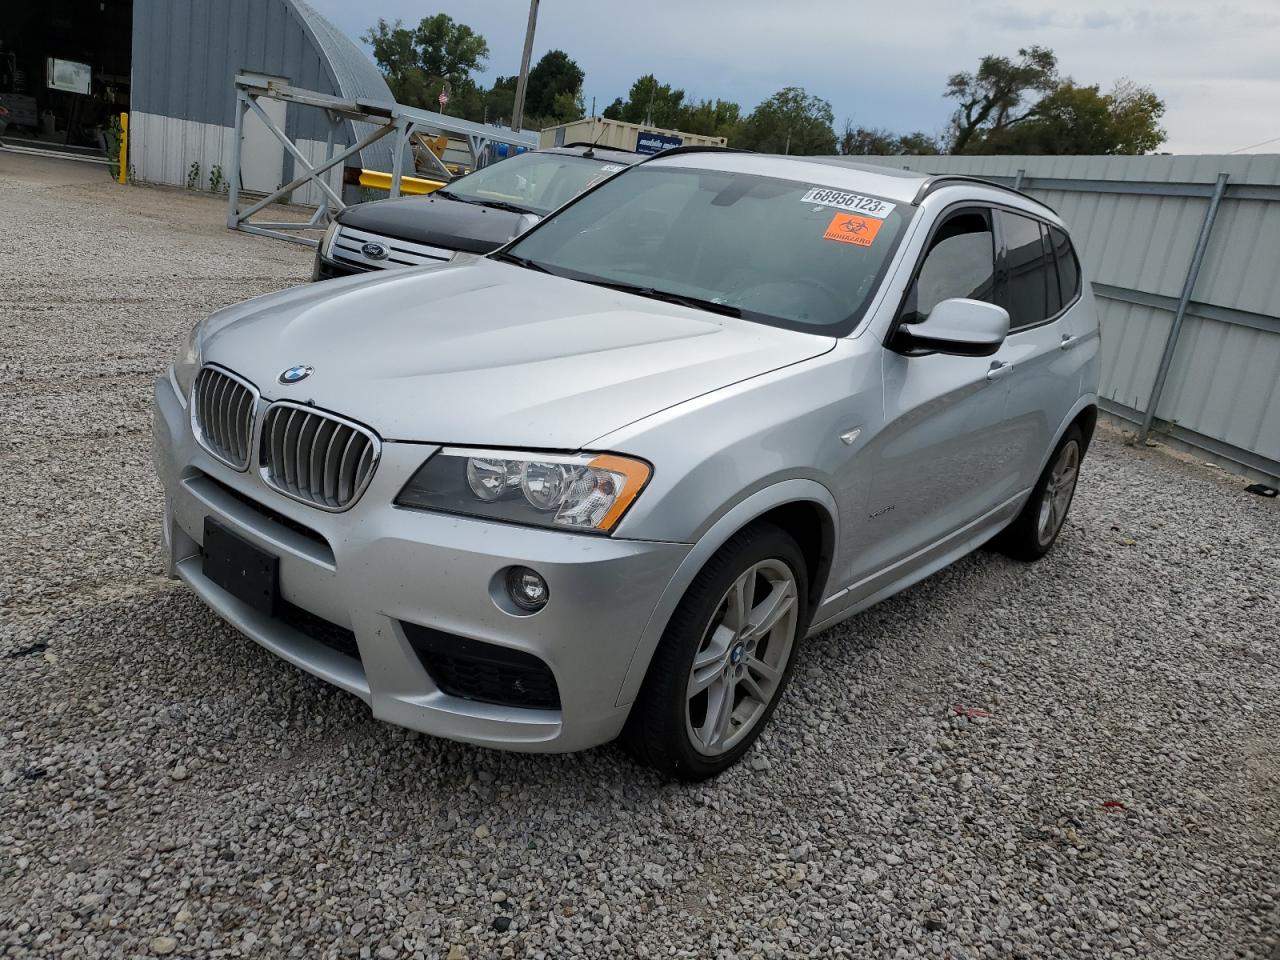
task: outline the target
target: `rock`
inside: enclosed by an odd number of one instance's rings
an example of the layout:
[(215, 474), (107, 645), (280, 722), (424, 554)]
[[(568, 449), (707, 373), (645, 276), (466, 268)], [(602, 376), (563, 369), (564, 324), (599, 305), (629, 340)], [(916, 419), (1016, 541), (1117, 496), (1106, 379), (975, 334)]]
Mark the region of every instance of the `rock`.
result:
[(152, 939), (149, 944), (149, 948), (153, 954), (161, 956), (172, 954), (176, 949), (178, 945), (178, 941), (173, 937), (169, 936), (161, 936)]

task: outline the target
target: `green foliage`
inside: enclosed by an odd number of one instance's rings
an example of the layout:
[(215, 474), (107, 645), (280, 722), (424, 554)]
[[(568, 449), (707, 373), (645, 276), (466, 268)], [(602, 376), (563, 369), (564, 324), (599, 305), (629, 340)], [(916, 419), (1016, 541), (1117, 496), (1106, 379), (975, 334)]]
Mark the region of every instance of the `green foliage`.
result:
[(201, 187), (201, 168), (199, 162), (192, 162), (189, 169), (186, 181), (186, 185), (189, 190), (199, 190)]
[(1035, 93), (1049, 93), (1059, 84), (1056, 55), (1047, 48), (1033, 45), (1019, 50), (1017, 61), (1004, 56), (988, 55), (982, 58), (977, 71), (956, 73), (949, 78), (944, 96), (957, 100), (959, 105), (951, 121), (950, 145), (952, 153), (964, 153), (972, 140), (993, 134), (1025, 118), (1031, 109), (1026, 100)]
[(123, 137), (123, 128), (118, 114), (112, 114), (109, 122), (104, 132), (107, 154), (110, 159), (108, 170), (112, 180), (119, 180), (119, 150), (121, 141)]
[(680, 129), (679, 125), (685, 115), (684, 100), (684, 91), (659, 82), (653, 74), (647, 74), (637, 79), (630, 89), (627, 100), (622, 105), (620, 119), (628, 122), (671, 129)]
[(716, 99), (715, 101), (704, 100), (686, 105), (678, 128), (687, 132), (710, 136), (720, 136), (735, 140), (742, 124), (741, 109), (738, 103)]
[(445, 81), (451, 85), (450, 113), (467, 115), (474, 112), (477, 104), (483, 105), (483, 96), (471, 79), (471, 73), (481, 68), (489, 55), (487, 41), (467, 25), (455, 22), (446, 13), (422, 18), (417, 28), (409, 29), (398, 19), (392, 24), (381, 18), (362, 38), (373, 47), (374, 56), (396, 101), (404, 104), (434, 110), (440, 108), (437, 99)]
[(551, 50), (546, 53), (529, 72), (525, 106), (525, 113), (531, 116), (553, 116), (562, 122), (581, 118), (585, 111), (574, 108), (581, 99), (580, 93), (585, 76), (581, 68), (562, 50)]
[(854, 127), (847, 120), (838, 144), (839, 154), (849, 156), (935, 155), (941, 152), (936, 139), (921, 131), (900, 135), (883, 128)]
[(736, 145), (761, 152), (800, 155), (823, 155), (836, 153), (836, 138), (833, 128), (833, 112), (829, 102), (807, 93), (800, 87), (787, 87), (758, 105), (743, 123)]
[(1039, 101), (1024, 121), (995, 132), (970, 146), (973, 153), (1065, 155), (1125, 154), (1146, 153), (1164, 141), (1164, 132), (1156, 125), (1165, 105), (1150, 89), (1126, 83), (1118, 85), (1111, 94), (1102, 94), (1098, 85), (1078, 86), (1068, 81)]
[(229, 184), (220, 165), (214, 164), (210, 170), (209, 187), (210, 191), (217, 193), (226, 193), (229, 189)]
[(719, 100), (687, 101), (685, 91), (660, 82), (653, 74), (639, 77), (632, 85), (627, 99), (618, 98), (604, 108), (602, 115), (607, 118), (660, 128), (675, 129), (691, 133), (709, 136), (735, 137), (742, 122), (740, 105), (731, 101)]

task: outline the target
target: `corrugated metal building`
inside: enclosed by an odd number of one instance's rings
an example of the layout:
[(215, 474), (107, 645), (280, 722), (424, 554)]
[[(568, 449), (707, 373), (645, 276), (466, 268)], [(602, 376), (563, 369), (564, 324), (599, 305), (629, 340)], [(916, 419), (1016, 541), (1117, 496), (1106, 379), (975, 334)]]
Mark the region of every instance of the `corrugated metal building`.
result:
[[(134, 0), (132, 84), (130, 111), (131, 162), (139, 180), (185, 186), (193, 172), (200, 186), (208, 187), (215, 166), (225, 179), (231, 169), (236, 100), (232, 80), (239, 74), (286, 80), (292, 85), (338, 97), (392, 103), (393, 96), (375, 65), (362, 49), (302, 0)], [(294, 178), (294, 160), (260, 120), (251, 114), (244, 119), (244, 189), (266, 193)], [(321, 110), (289, 108), (283, 101), (263, 104), (308, 159), (315, 163), (324, 156), (328, 128)], [(380, 141), (361, 152), (361, 163), (371, 169), (390, 170), (390, 141)], [(293, 193), (298, 202), (319, 203), (319, 191), (309, 184)], [(347, 146), (360, 134), (345, 120), (334, 142)], [(333, 171), (335, 187), (342, 173)]]
[(930, 172), (980, 176), (1019, 187), (1056, 209), (1071, 228), (1096, 294), (1103, 334), (1102, 407), (1115, 418), (1139, 424), (1149, 407), (1158, 370), (1219, 173), (1228, 177), (1165, 383), (1155, 407), (1157, 434), (1258, 479), (1280, 477), (1280, 155), (1230, 156), (1070, 157), (1016, 156), (998, 157), (851, 157), (847, 159)]

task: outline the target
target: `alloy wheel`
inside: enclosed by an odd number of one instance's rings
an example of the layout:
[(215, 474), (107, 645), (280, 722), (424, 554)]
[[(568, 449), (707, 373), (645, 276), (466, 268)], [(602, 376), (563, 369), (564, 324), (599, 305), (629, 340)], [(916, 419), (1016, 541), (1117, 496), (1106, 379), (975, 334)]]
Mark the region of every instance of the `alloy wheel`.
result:
[(1074, 438), (1061, 448), (1051, 470), (1040, 503), (1037, 526), (1037, 534), (1041, 545), (1048, 544), (1056, 536), (1064, 521), (1074, 493), (1078, 477), (1080, 461), (1080, 446)]
[(757, 725), (779, 690), (795, 639), (799, 610), (796, 577), (784, 561), (768, 558), (749, 567), (731, 584), (706, 628), (691, 667), (686, 694), (686, 725), (690, 743), (702, 755), (717, 756), (735, 748)]

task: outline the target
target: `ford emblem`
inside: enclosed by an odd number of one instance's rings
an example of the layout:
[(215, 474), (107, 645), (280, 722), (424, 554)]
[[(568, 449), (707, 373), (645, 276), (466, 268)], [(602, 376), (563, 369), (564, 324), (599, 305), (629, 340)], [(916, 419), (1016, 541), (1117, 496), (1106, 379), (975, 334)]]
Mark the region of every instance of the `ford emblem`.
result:
[(389, 249), (384, 244), (377, 242), (367, 242), (360, 248), (365, 257), (372, 260), (385, 260), (389, 255)]
[(278, 379), (281, 384), (289, 385), (294, 384), (306, 379), (314, 372), (314, 368), (309, 365), (296, 365), (286, 369), (280, 374)]

